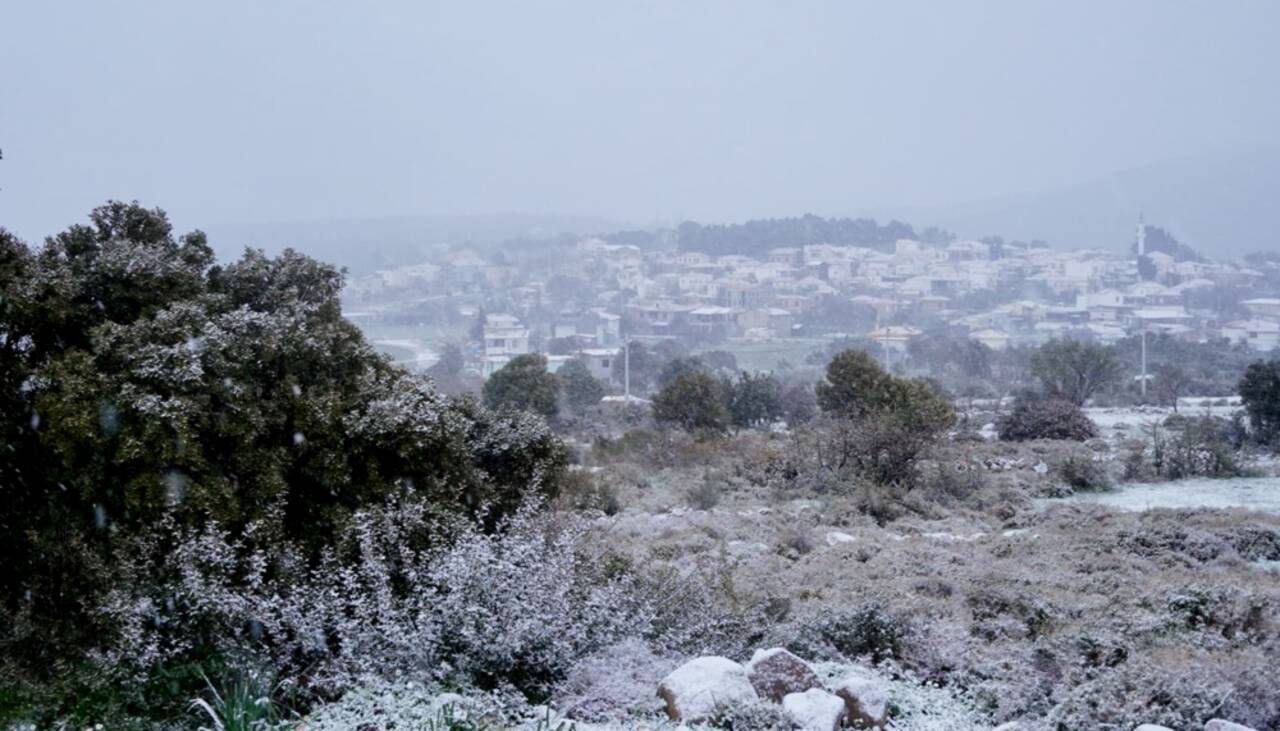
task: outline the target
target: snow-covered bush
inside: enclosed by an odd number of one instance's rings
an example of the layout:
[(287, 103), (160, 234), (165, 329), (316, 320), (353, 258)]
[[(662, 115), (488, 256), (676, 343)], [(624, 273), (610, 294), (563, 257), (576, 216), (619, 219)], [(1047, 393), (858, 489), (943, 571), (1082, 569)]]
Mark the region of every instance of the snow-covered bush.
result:
[[(618, 640), (648, 631), (654, 611), (627, 578), (603, 576), (598, 562), (579, 551), (583, 527), (570, 521), (553, 521), (528, 506), (492, 535), (471, 525), (440, 523), (420, 507), (401, 504), (359, 514), (342, 542), (314, 566), (306, 566), (297, 547), (282, 543), (269, 550), (252, 545), (252, 536), (237, 539), (215, 526), (153, 534), (135, 546), (141, 555), (150, 555), (172, 540), (158, 575), (150, 561), (141, 560), (110, 595), (101, 612), (117, 632), (97, 656), (103, 667), (114, 674), (137, 678), (156, 667), (194, 653), (211, 651), (223, 657), (274, 666), (284, 679), (307, 691), (334, 694), (368, 677), (400, 677), (493, 687), (514, 686), (527, 693), (544, 694), (580, 658)], [(415, 548), (428, 531), (453, 537), (447, 544)]]
[(1047, 399), (1026, 399), (1019, 402), (1010, 413), (1001, 418), (998, 423), (999, 439), (1007, 441), (1022, 441), (1036, 439), (1068, 440), (1083, 441), (1098, 436), (1097, 427), (1077, 405), (1062, 399), (1051, 398)]

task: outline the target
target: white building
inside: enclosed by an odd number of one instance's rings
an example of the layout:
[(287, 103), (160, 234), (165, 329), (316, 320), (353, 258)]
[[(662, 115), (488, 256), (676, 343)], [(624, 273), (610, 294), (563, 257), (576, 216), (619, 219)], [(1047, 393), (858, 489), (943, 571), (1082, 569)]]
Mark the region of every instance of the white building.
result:
[(1229, 322), (1222, 326), (1222, 335), (1233, 342), (1243, 342), (1255, 351), (1271, 351), (1280, 345), (1280, 324), (1273, 321), (1254, 318), (1249, 320)]

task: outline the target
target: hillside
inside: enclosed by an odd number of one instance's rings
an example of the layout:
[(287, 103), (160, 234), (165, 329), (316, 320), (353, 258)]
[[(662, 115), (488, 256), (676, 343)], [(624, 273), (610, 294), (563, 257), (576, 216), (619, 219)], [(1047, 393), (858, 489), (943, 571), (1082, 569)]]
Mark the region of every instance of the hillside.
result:
[(1149, 222), (1170, 230), (1178, 239), (1214, 257), (1237, 257), (1253, 251), (1275, 249), (1280, 242), (1280, 208), (1271, 203), (1280, 189), (1280, 152), (1273, 150), (1239, 149), (1227, 152), (1160, 162), (1110, 174), (1071, 186), (1017, 196), (933, 207), (884, 207), (870, 212), (878, 218), (934, 224), (968, 238), (996, 234), (1008, 239), (1045, 239), (1057, 248), (1096, 247), (1118, 250), (1128, 246), (1140, 211)]
[(420, 263), (431, 258), (432, 252), (449, 245), (466, 244), (485, 246), (515, 238), (536, 239), (567, 233), (579, 234), (618, 230), (621, 224), (594, 217), (550, 214), (513, 213), (399, 216), (218, 224), (208, 227), (207, 232), (220, 260), (234, 259), (247, 246), (264, 249), (268, 254), (275, 254), (287, 247), (295, 248), (313, 257), (345, 267), (354, 275), (365, 274), (377, 269)]

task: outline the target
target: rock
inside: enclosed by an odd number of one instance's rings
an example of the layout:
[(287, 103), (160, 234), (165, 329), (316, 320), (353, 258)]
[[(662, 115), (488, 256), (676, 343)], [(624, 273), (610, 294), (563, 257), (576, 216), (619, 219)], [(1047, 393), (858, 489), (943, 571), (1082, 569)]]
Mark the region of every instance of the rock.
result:
[(825, 539), (829, 546), (835, 546), (842, 543), (848, 543), (856, 541), (855, 537), (846, 533), (838, 531), (831, 531), (826, 533)]
[(1134, 729), (1134, 731), (1172, 731), (1172, 729), (1164, 726), (1152, 724), (1141, 724)]
[(1036, 474), (1043, 475), (1047, 474), (1050, 471), (1048, 466), (1045, 462), (1041, 461), (1034, 465), (1033, 470)]
[(1011, 721), (1000, 725), (994, 728), (993, 731), (1023, 731), (1023, 727), (1021, 723), (1017, 721)]
[(788, 694), (801, 693), (814, 688), (822, 688), (821, 680), (805, 661), (781, 647), (756, 651), (747, 665), (748, 680), (758, 696), (778, 703)]
[(842, 699), (820, 688), (812, 688), (803, 692), (791, 693), (784, 696), (781, 703), (784, 712), (799, 731), (837, 731), (844, 722), (846, 715), (846, 704)]
[(1254, 729), (1246, 726), (1222, 719), (1214, 719), (1207, 722), (1204, 727), (1205, 731), (1254, 731)]
[(859, 675), (851, 675), (840, 681), (834, 688), (835, 694), (843, 700), (847, 708), (846, 721), (854, 728), (870, 729), (875, 728), (884, 729), (888, 720), (888, 692), (883, 684), (873, 679)]
[(707, 656), (690, 660), (666, 676), (658, 686), (658, 695), (665, 703), (665, 710), (672, 721), (695, 722), (709, 718), (719, 706), (755, 700), (759, 698), (748, 679), (746, 667), (726, 658), (717, 656)]

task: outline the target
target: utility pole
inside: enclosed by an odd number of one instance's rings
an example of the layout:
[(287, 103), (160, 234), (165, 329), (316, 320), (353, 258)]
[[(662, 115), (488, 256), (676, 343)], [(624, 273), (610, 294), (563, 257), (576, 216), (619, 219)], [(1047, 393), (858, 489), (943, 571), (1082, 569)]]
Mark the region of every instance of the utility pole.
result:
[(1140, 387), (1142, 399), (1145, 403), (1147, 392), (1147, 331), (1144, 323), (1141, 333), (1141, 387)]

